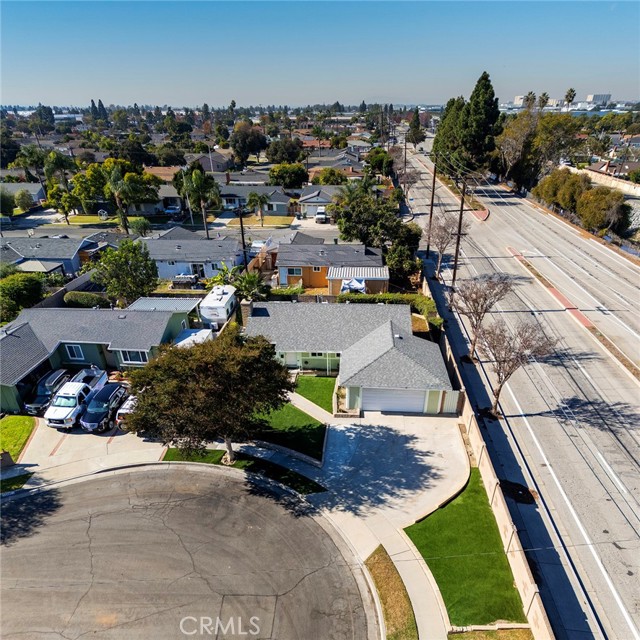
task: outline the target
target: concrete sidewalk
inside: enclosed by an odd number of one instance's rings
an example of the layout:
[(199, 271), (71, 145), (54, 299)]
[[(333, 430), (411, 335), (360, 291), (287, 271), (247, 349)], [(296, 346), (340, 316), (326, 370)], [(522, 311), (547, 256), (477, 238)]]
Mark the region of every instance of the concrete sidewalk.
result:
[(327, 424), (338, 421), (339, 422), (343, 422), (343, 420), (334, 418), (332, 414), (328, 412), (309, 400), (296, 392), (293, 392), (289, 394), (290, 403), (296, 407), (322, 423)]

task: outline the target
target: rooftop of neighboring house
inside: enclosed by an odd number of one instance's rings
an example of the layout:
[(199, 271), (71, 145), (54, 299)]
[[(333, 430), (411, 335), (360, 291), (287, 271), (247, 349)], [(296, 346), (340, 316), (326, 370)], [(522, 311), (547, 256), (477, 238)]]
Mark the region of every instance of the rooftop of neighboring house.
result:
[(370, 266), (374, 267), (383, 266), (381, 250), (366, 247), (360, 244), (339, 244), (305, 245), (297, 244), (283, 244), (279, 246), (277, 261), (277, 267), (326, 266), (330, 267), (357, 266)]
[(29, 193), (34, 197), (38, 194), (42, 194), (43, 190), (42, 186), (38, 183), (18, 182), (2, 182), (0, 186), (5, 192), (15, 195), (18, 191), (25, 190)]
[(334, 196), (338, 195), (341, 191), (342, 187), (341, 185), (310, 185), (303, 188), (300, 196), (299, 201), (302, 204), (312, 200), (321, 200), (327, 202), (331, 202)]
[(212, 174), (215, 180), (221, 185), (233, 184), (234, 185), (267, 185), (270, 179), (268, 172), (256, 170), (250, 168), (239, 172), (213, 172)]
[(411, 314), (408, 305), (347, 304), (325, 304), (278, 302), (253, 303), (251, 315), (247, 321), (246, 333), (251, 336), (263, 335), (276, 346), (276, 351), (291, 352), (343, 352), (379, 327), (391, 321), (403, 334), (411, 334)]
[(195, 240), (182, 240), (170, 241), (162, 239), (149, 239), (145, 238), (140, 240), (146, 244), (151, 258), (155, 260), (183, 262), (216, 262), (235, 258), (240, 253), (240, 244), (236, 239), (224, 238), (209, 240), (203, 240), (199, 238)]
[(181, 198), (181, 196), (175, 187), (171, 184), (164, 184), (159, 186), (158, 194), (159, 198)]
[(279, 186), (259, 185), (246, 185), (230, 184), (221, 186), (221, 196), (224, 198), (242, 198), (247, 200), (250, 193), (254, 192), (260, 194), (265, 194), (269, 196), (271, 202), (278, 202), (289, 203), (291, 198), (284, 191), (283, 187)]
[(113, 350), (149, 350), (160, 345), (166, 333), (169, 322), (174, 314), (168, 311), (139, 311), (111, 309), (34, 308), (22, 310), (16, 319), (0, 329), (0, 384), (13, 385), (50, 356), (61, 343), (102, 344)]
[(174, 226), (166, 230), (160, 231), (150, 236), (149, 239), (162, 240), (203, 240), (205, 239), (204, 235), (200, 235), (199, 233), (180, 226)]
[(622, 163), (618, 160), (613, 161), (608, 160), (606, 161), (599, 161), (590, 165), (587, 169), (594, 171), (611, 175), (626, 175), (630, 172), (640, 169), (640, 162), (636, 161), (626, 161)]
[(185, 154), (185, 162), (189, 165), (197, 161), (207, 173), (217, 169), (217, 165), (220, 164), (226, 165), (228, 162), (228, 156), (220, 153), (216, 150), (212, 149), (210, 155), (209, 153), (193, 154)]
[(341, 266), (337, 267), (329, 267), (327, 274), (327, 280), (349, 280), (354, 279), (377, 280), (389, 280), (389, 270), (387, 266)]
[(291, 238), (290, 244), (301, 245), (320, 245), (325, 243), (325, 239), (314, 236), (309, 235), (299, 231), (297, 231)]
[(123, 240), (135, 240), (139, 236), (132, 233), (128, 235), (113, 231), (100, 231), (85, 237), (84, 240), (92, 242), (100, 245), (105, 244), (116, 249)]
[[(22, 258), (38, 260), (47, 259), (72, 259), (81, 248), (89, 250), (98, 248), (98, 243), (87, 239), (61, 238), (21, 237), (5, 237), (0, 239), (0, 261), (7, 262), (14, 261), (3, 258), (7, 247)], [(7, 256), (13, 256), (9, 252)]]

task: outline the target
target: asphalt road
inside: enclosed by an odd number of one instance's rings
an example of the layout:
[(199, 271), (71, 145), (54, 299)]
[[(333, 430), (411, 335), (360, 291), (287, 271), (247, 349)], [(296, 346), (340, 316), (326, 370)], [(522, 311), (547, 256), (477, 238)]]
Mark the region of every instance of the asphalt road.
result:
[(6, 639), (78, 638), (89, 634), (92, 638), (156, 640), (190, 637), (243, 638), (330, 638), (351, 640), (377, 637), (371, 599), (358, 564), (324, 519), (312, 514), (309, 507), (284, 492), (246, 481), (233, 471), (164, 466), (96, 478), (3, 504), (2, 595), (2, 637)]
[[(534, 362), (515, 374), (502, 395), (502, 408), (508, 419), (488, 435), (489, 445), (502, 477), (534, 487), (543, 495), (537, 506), (510, 502), (514, 518), (529, 552), (556, 635), (566, 638), (606, 637), (627, 640), (640, 638), (640, 593), (638, 577), (640, 570), (640, 389), (638, 384), (554, 298), (512, 256), (507, 247), (518, 250), (632, 360), (640, 363), (640, 298), (639, 293), (640, 269), (629, 261), (558, 220), (496, 187), (476, 185), (475, 194), (492, 212), (486, 222), (480, 222), (468, 213), (471, 229), (462, 241), (459, 279), (482, 273), (507, 272), (517, 280), (515, 291), (494, 312), (511, 325), (520, 319), (538, 322), (559, 343), (553, 358), (545, 363)], [(417, 222), (426, 228), (432, 174), (427, 172), (411, 194)], [(459, 204), (441, 184), (436, 189), (436, 215), (459, 208)], [(431, 164), (427, 157), (410, 154), (410, 164), (424, 172)], [(444, 279), (450, 283), (452, 272), (445, 266)], [(445, 256), (445, 264), (452, 265), (452, 256)], [(568, 588), (573, 588), (579, 597), (570, 596)], [(459, 330), (462, 342), (468, 336)], [(479, 381), (487, 381), (482, 372)]]

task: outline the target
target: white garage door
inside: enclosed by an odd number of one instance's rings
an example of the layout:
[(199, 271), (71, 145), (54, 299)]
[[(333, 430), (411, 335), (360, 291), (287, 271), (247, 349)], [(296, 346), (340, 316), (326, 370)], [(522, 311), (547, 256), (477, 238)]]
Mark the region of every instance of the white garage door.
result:
[(381, 411), (405, 413), (423, 413), (425, 397), (425, 391), (414, 390), (372, 389), (364, 388), (362, 396), (362, 410), (367, 411)]

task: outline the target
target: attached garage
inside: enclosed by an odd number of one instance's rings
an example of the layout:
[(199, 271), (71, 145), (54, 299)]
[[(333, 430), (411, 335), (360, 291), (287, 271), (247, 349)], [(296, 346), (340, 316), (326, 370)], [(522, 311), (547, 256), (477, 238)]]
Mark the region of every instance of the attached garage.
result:
[(376, 389), (370, 388), (363, 388), (361, 408), (364, 411), (378, 411), (404, 413), (423, 413), (425, 408), (425, 390)]

